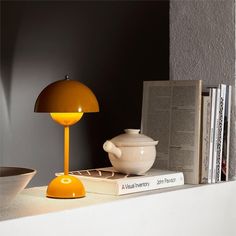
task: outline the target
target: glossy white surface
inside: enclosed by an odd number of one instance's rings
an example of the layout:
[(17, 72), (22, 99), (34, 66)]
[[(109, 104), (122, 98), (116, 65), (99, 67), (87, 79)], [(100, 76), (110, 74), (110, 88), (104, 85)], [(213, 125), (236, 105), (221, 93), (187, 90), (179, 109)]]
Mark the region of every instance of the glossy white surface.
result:
[(0, 223), (1, 235), (5, 235), (9, 236), (14, 235), (20, 236), (31, 235), (56, 235), (58, 236), (71, 234), (75, 235), (79, 234), (88, 236), (92, 235), (115, 236), (125, 235), (130, 236), (141, 236), (146, 235), (151, 236), (155, 236), (159, 235), (164, 236), (200, 236), (236, 236), (236, 228), (235, 224), (236, 220), (236, 203), (235, 199), (236, 193), (236, 181), (224, 183), (211, 185), (188, 186), (148, 192), (118, 197), (106, 195), (92, 194), (87, 194), (87, 198), (69, 200), (49, 199), (44, 196), (46, 188), (42, 187), (23, 190), (14, 203), (8, 211), (1, 212)]

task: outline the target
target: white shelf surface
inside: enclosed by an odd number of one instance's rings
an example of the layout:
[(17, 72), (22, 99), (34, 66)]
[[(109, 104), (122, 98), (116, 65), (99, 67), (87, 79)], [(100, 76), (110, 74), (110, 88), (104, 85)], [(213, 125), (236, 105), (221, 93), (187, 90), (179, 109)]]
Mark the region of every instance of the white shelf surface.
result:
[(46, 187), (38, 187), (26, 189), (21, 192), (9, 208), (0, 210), (0, 228), (1, 236), (22, 235), (64, 235), (104, 235), (114, 236), (119, 235), (136, 236), (140, 235), (183, 236), (187, 235), (196, 236), (236, 236), (236, 180), (231, 182), (208, 185), (203, 185), (193, 186), (187, 185), (180, 187), (171, 188), (121, 196), (115, 196), (87, 193), (86, 198), (65, 200), (45, 198)]

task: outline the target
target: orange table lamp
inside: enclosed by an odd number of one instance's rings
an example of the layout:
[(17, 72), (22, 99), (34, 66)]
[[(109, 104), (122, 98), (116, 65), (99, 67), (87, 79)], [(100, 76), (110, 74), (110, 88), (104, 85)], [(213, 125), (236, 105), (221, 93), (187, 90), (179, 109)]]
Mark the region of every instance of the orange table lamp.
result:
[(51, 181), (48, 186), (47, 191), (47, 197), (56, 198), (79, 198), (85, 196), (85, 189), (81, 181), (77, 178), (73, 176), (69, 175), (69, 126), (70, 126), (76, 123), (80, 120), (84, 113), (91, 112), (99, 112), (99, 106), (96, 98), (92, 91), (86, 86), (80, 82), (74, 80), (70, 80), (67, 75), (64, 80), (60, 80), (53, 83), (44, 88), (38, 97), (36, 101), (34, 111), (37, 112), (41, 112), (50, 113), (53, 120), (60, 124), (64, 126), (64, 175), (58, 176)]

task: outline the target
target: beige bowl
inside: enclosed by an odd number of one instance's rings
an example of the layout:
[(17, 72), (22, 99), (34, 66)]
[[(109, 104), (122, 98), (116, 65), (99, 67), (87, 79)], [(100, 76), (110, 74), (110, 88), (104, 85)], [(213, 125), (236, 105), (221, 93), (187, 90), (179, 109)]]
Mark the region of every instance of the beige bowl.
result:
[(36, 173), (36, 170), (26, 168), (14, 167), (0, 167), (0, 208), (2, 208), (7, 207), (20, 191), (22, 191), (30, 181)]

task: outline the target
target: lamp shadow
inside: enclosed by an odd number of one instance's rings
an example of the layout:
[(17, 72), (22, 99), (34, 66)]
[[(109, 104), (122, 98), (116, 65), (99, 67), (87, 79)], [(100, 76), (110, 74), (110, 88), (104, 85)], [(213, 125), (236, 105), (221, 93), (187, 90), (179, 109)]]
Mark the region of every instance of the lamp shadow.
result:
[(13, 7), (10, 2), (5, 1), (1, 1), (1, 8), (0, 6), (1, 14), (1, 29), (0, 36), (1, 34), (0, 47), (1, 54), (0, 59), (0, 78), (2, 83), (3, 91), (6, 101), (8, 115), (9, 119), (10, 117), (11, 93), (12, 78), (14, 58), (15, 54), (15, 49), (19, 30), (21, 22), (21, 13), (17, 9), (17, 3)]

